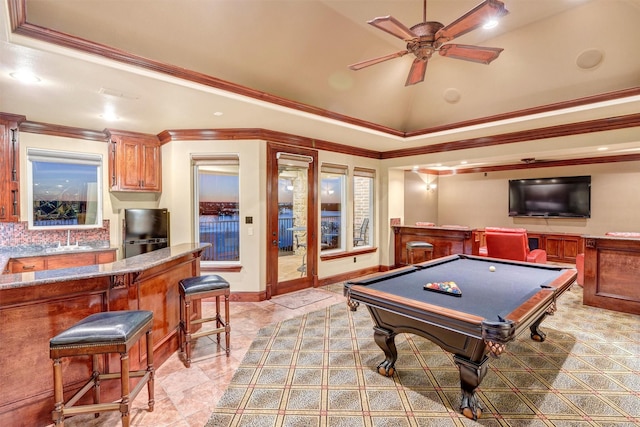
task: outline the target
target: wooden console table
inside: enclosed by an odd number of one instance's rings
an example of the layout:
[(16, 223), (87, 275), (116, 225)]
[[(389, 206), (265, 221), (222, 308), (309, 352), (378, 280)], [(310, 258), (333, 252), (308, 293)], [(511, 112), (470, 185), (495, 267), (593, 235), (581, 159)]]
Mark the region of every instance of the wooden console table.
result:
[(442, 257), (455, 254), (467, 254), (478, 255), (479, 251), (480, 243), (475, 229), (439, 227), (435, 226), (430, 227), (420, 226), (392, 226), (394, 233), (394, 269), (407, 264), (406, 253), (406, 243), (410, 241), (418, 241), (430, 243), (434, 246), (433, 258)]

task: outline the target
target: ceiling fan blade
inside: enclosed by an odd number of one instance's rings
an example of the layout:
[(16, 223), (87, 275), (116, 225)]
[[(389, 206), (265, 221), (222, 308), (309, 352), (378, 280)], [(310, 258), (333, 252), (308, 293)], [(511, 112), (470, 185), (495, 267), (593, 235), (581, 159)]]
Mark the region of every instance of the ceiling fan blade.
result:
[(391, 54), (371, 59), (363, 61), (349, 65), (350, 70), (359, 70), (366, 67), (382, 62), (399, 57), (403, 56), (408, 53), (407, 49), (402, 51), (396, 52)]
[(406, 81), (405, 86), (413, 85), (423, 81), (425, 76), (428, 60), (426, 59), (422, 59), (416, 58), (413, 62)]
[(486, 64), (488, 64), (497, 58), (503, 50), (502, 48), (484, 47), (471, 45), (453, 44), (448, 44), (440, 47), (439, 54), (442, 56), (469, 61)]
[(369, 24), (378, 28), (394, 36), (406, 41), (414, 39), (418, 37), (415, 33), (395, 18), (391, 16), (387, 16), (383, 17), (378, 17), (368, 21)]
[(502, 2), (497, 0), (486, 0), (450, 24), (439, 30), (435, 35), (435, 39), (442, 43), (444, 43), (469, 32), (483, 25), (488, 21), (508, 14), (508, 11)]

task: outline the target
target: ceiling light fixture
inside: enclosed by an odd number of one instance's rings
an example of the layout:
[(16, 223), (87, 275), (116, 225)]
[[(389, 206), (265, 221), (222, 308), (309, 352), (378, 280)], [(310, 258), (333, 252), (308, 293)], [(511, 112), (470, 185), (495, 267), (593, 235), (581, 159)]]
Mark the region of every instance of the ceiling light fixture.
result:
[(18, 71), (16, 72), (10, 73), (10, 76), (15, 79), (19, 80), (21, 82), (30, 84), (32, 83), (36, 83), (41, 81), (41, 79), (33, 73), (29, 71)]
[(119, 117), (113, 112), (106, 112), (102, 114), (101, 113), (100, 117), (108, 121), (115, 121), (119, 120)]
[(496, 19), (492, 19), (488, 21), (481, 27), (486, 30), (494, 28), (498, 26), (498, 20)]

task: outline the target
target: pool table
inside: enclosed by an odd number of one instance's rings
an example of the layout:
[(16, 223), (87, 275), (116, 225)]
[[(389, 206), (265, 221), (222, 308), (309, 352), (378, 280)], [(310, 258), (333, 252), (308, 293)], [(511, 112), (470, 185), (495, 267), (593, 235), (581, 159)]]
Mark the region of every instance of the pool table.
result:
[[(465, 416), (474, 420), (481, 416), (482, 408), (474, 392), (487, 372), (489, 356), (497, 357), (505, 350), (506, 344), (528, 327), (533, 340), (544, 341), (545, 335), (538, 327), (545, 317), (555, 311), (557, 298), (572, 285), (577, 275), (576, 269), (467, 255), (452, 255), (424, 263), (366, 277), (360, 280), (346, 282), (344, 288), (348, 306), (355, 312), (360, 303), (366, 305), (374, 322), (374, 340), (387, 357), (376, 367), (381, 375), (392, 376), (397, 355), (394, 339), (397, 333), (412, 333), (428, 339), (454, 355), (454, 360), (459, 369), (462, 394), (460, 409)], [(427, 284), (439, 284), (453, 281), (460, 291), (460, 295), (425, 289)]]

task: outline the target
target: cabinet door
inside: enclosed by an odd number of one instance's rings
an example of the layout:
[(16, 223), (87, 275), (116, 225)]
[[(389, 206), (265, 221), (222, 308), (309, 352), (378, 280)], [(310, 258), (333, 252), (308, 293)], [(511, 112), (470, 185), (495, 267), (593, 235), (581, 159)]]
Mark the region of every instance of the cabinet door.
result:
[(545, 249), (547, 253), (547, 259), (555, 261), (561, 261), (563, 257), (563, 238), (550, 235), (545, 236)]
[(129, 141), (123, 138), (119, 145), (117, 152), (118, 157), (118, 170), (120, 185), (120, 189), (128, 189), (137, 190), (141, 188), (140, 167), (142, 157), (140, 144), (134, 141)]
[(11, 121), (3, 121), (0, 116), (0, 221), (9, 222), (19, 222), (19, 147), (17, 122)]
[(140, 144), (139, 153), (141, 158), (140, 167), (141, 187), (148, 191), (161, 191), (161, 165), (160, 146), (155, 144), (145, 144)]

